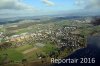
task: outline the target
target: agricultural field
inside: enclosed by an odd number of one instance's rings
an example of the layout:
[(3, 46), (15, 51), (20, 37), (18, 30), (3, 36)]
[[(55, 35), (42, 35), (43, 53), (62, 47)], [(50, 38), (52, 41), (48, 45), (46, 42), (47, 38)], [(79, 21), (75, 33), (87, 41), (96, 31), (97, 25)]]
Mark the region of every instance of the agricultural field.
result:
[[(64, 19), (66, 20), (56, 21), (48, 20), (44, 22), (37, 23), (33, 22), (33, 23), (30, 22), (18, 24), (16, 23), (17, 26), (9, 25), (11, 26), (7, 25), (5, 27), (1, 27), (0, 29), (1, 33), (1, 37), (2, 37), (0, 40), (1, 40), (0, 47), (0, 64), (12, 64), (12, 65), (17, 63), (23, 65), (22, 63), (25, 62), (29, 62), (27, 63), (34, 62), (32, 63), (36, 62), (40, 63), (42, 61), (49, 63), (50, 63), (50, 58), (63, 58), (70, 55), (71, 54), (77, 50), (83, 48), (87, 46), (86, 42), (88, 37), (88, 36), (97, 34), (98, 35), (100, 31), (100, 26), (93, 26), (92, 24), (83, 22), (77, 22), (74, 20), (68, 20)], [(13, 28), (11, 27), (13, 26)]]

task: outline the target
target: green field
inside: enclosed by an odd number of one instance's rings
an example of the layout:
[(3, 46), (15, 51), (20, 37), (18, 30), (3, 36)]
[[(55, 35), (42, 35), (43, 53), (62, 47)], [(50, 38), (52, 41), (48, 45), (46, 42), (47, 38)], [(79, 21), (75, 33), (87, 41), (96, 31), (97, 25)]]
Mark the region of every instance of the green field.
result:
[[(40, 48), (37, 47), (37, 49), (26, 54), (23, 54), (23, 52), (29, 49), (35, 48), (31, 45), (26, 45), (16, 48), (12, 48), (1, 50), (0, 51), (0, 62), (3, 62), (1, 61), (8, 59), (7, 60), (17, 61), (21, 61), (22, 59), (33, 60), (37, 60), (37, 58), (36, 53), (41, 54), (39, 53), (44, 53), (45, 56), (47, 52), (48, 54), (49, 52), (54, 50), (54, 45), (50, 44), (46, 44), (44, 47)], [(7, 54), (8, 55), (6, 55), (6, 54)], [(6, 59), (5, 58), (6, 56)]]
[(4, 58), (6, 53), (7, 55), (8, 53), (7, 58), (8, 59), (15, 61), (19, 61), (23, 59), (24, 57), (24, 55), (23, 54), (19, 52), (14, 49), (5, 49), (7, 50), (0, 51), (0, 60), (1, 62)]

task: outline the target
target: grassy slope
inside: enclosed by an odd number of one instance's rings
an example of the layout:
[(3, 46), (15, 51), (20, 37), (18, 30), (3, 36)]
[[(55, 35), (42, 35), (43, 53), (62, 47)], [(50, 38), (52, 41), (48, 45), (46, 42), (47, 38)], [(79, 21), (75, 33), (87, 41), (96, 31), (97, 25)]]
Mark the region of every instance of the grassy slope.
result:
[[(8, 59), (12, 60), (19, 61), (24, 58), (24, 55), (23, 54), (19, 52), (14, 49), (8, 49), (6, 50), (0, 51), (0, 55), (1, 57), (4, 56), (5, 53), (8, 54)], [(1, 61), (2, 61), (2, 60), (1, 59)]]

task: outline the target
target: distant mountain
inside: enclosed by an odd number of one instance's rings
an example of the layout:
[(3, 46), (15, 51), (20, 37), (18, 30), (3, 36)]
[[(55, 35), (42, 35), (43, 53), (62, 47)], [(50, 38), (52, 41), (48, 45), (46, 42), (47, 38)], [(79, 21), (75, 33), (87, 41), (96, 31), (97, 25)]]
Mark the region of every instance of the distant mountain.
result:
[(25, 20), (38, 20), (42, 21), (51, 20), (56, 22), (59, 21), (67, 19), (74, 19), (72, 20), (76, 19), (80, 20), (84, 20), (89, 17), (90, 18), (100, 17), (100, 16), (74, 16), (70, 15), (72, 16), (64, 15), (44, 15), (40, 16), (31, 16), (19, 17), (5, 18), (0, 18), (0, 25), (3, 24), (15, 23)]
[(0, 18), (0, 24), (5, 24), (12, 23), (16, 23), (20, 21), (27, 20), (37, 20), (41, 19), (33, 16), (28, 16), (26, 17), (19, 17), (7, 18)]

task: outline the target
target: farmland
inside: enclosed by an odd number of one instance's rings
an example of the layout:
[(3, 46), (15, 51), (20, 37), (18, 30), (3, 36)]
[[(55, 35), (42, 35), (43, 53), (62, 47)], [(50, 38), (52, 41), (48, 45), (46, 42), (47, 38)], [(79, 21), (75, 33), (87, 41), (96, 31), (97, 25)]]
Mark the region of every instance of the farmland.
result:
[(65, 19), (58, 21), (60, 20), (54, 20), (50, 19), (52, 20), (48, 20), (37, 22), (21, 22), (10, 24), (11, 25), (7, 24), (5, 26), (1, 26), (0, 31), (1, 31), (0, 34), (1, 38), (0, 36), (0, 64), (13, 64), (11, 65), (18, 63), (18, 64), (22, 64), (24, 62), (40, 62), (42, 61), (50, 63), (50, 58), (54, 57), (55, 58), (63, 58), (71, 54), (75, 51), (81, 48), (83, 48), (87, 46), (86, 41), (87, 41), (87, 37), (91, 35), (99, 34), (100, 30), (100, 26), (93, 26), (92, 24), (85, 22), (87, 21), (81, 20), (69, 20)]

